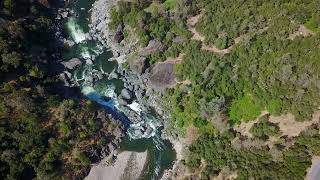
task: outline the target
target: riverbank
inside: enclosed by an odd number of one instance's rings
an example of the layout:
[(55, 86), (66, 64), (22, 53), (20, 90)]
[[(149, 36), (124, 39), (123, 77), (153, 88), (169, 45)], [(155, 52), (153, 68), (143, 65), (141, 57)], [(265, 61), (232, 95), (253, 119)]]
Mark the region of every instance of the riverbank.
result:
[[(116, 77), (120, 77), (124, 81), (124, 86), (128, 91), (133, 93), (136, 98), (137, 104), (139, 104), (139, 108), (143, 110), (154, 110), (161, 118), (162, 122), (165, 126), (165, 122), (170, 116), (162, 109), (161, 103), (162, 91), (158, 91), (153, 88), (150, 82), (150, 79), (152, 68), (147, 66), (145, 57), (141, 56), (133, 56), (138, 60), (133, 60), (129, 62), (126, 62), (132, 55), (139, 51), (138, 46), (135, 41), (131, 42), (124, 40), (120, 42), (117, 42), (116, 37), (117, 32), (112, 31), (108, 26), (111, 20), (111, 10), (116, 4), (118, 0), (96, 0), (91, 8), (90, 29), (90, 33), (92, 37), (103, 45), (111, 50), (114, 56), (113, 60), (118, 62), (119, 66), (116, 72), (114, 72)], [(177, 154), (177, 159), (172, 167), (174, 168), (182, 159), (182, 151), (185, 147), (178, 141), (174, 141), (174, 138), (164, 134), (162, 137), (170, 141)], [(163, 48), (160, 43), (155, 41), (150, 41), (146, 50), (152, 51)], [(129, 67), (124, 67), (123, 64), (126, 63)], [(116, 30), (118, 31), (124, 27), (120, 27)], [(140, 52), (144, 52), (140, 48)]]
[[(105, 179), (120, 180), (134, 180), (139, 178), (143, 172), (144, 167), (147, 159), (147, 151), (139, 153), (137, 152), (125, 151), (120, 153), (115, 157), (113, 155), (104, 159), (97, 165), (92, 167), (92, 168), (89, 174), (85, 179), (86, 180), (101, 180)], [(111, 159), (116, 158), (113, 160)]]

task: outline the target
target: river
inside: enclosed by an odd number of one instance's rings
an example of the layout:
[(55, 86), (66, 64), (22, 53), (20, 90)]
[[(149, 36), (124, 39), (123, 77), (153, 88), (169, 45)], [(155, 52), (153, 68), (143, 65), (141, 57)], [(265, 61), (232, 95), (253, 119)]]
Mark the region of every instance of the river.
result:
[[(80, 58), (84, 63), (72, 72), (74, 79), (84, 95), (89, 99), (95, 101), (109, 110), (121, 119), (126, 126), (128, 126), (127, 133), (123, 141), (120, 145), (120, 150), (127, 151), (141, 152), (148, 151), (148, 156), (145, 168), (143, 172), (142, 179), (149, 180), (160, 179), (165, 169), (170, 168), (176, 156), (171, 144), (167, 141), (161, 138), (161, 131), (162, 125), (157, 116), (151, 112), (144, 112), (139, 108), (139, 104), (135, 102), (128, 106), (130, 108), (135, 111), (141, 116), (143, 120), (141, 123), (135, 124), (130, 123), (123, 113), (121, 108), (118, 102), (117, 97), (123, 87), (123, 82), (119, 79), (115, 79), (109, 80), (106, 75), (114, 70), (119, 65), (114, 61), (108, 61), (112, 56), (108, 49), (99, 47), (99, 42), (95, 42), (89, 35), (89, 23), (90, 11), (89, 11), (94, 0), (80, 0), (69, 3), (68, 8), (72, 9), (74, 13), (63, 21), (64, 23), (67, 36), (66, 38), (71, 40), (76, 44), (66, 49), (63, 53), (63, 59), (68, 60), (72, 58)], [(152, 130), (150, 133), (141, 136), (134, 133), (137, 128), (142, 125), (150, 126)], [(92, 83), (92, 78), (95, 78), (94, 83)]]

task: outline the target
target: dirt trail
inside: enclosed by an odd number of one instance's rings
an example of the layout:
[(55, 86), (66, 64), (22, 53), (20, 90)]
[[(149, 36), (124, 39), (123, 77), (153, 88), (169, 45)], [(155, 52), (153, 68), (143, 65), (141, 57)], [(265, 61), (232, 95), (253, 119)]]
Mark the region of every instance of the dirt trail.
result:
[[(287, 114), (279, 116), (270, 116), (269, 121), (270, 122), (274, 124), (277, 124), (280, 130), (282, 136), (294, 137), (299, 136), (300, 133), (305, 130), (313, 124), (319, 124), (320, 115), (320, 111), (316, 111), (313, 115), (311, 120), (307, 122), (307, 120), (302, 122), (298, 121), (296, 121), (294, 115), (290, 114)], [(235, 127), (235, 130), (239, 132), (243, 135), (251, 138), (253, 137), (251, 133), (250, 132), (251, 127), (260, 120), (259, 119), (259, 118), (265, 115), (270, 114), (266, 111), (263, 111), (259, 117), (252, 121), (247, 122), (243, 122)]]
[(174, 64), (178, 64), (182, 62), (183, 58), (185, 55), (184, 53), (180, 53), (178, 57), (175, 58), (169, 57), (166, 61), (162, 62), (159, 63), (167, 63)]
[(300, 25), (298, 30), (292, 34), (289, 35), (288, 39), (293, 40), (297, 37), (301, 36), (303, 37), (307, 37), (313, 35), (315, 35), (315, 33), (307, 28), (303, 25)]
[(205, 38), (206, 37), (204, 37), (198, 32), (197, 31), (195, 27), (195, 26), (198, 22), (201, 17), (203, 16), (204, 12), (203, 10), (201, 13), (195, 16), (189, 18), (187, 21), (188, 30), (191, 32), (192, 32), (193, 36), (192, 39), (195, 40), (199, 41), (204, 42)]
[(294, 116), (291, 114), (284, 115), (280, 116), (270, 116), (270, 117), (269, 121), (273, 123), (278, 124), (279, 127), (281, 132), (282, 132), (282, 135), (286, 135), (289, 137), (294, 137), (299, 136), (300, 133), (305, 130), (313, 124), (319, 124), (320, 112), (320, 111), (316, 111), (313, 115), (311, 121), (306, 121), (308, 120), (302, 122), (298, 121), (296, 121)]
[(234, 40), (235, 43), (231, 46), (225, 49), (220, 49), (213, 45), (207, 45), (204, 43), (205, 39), (205, 37), (198, 32), (195, 27), (201, 17), (203, 16), (204, 12), (202, 9), (201, 13), (195, 16), (191, 17), (187, 20), (187, 26), (189, 31), (192, 32), (193, 36), (191, 39), (199, 41), (203, 42), (202, 43), (202, 49), (208, 51), (222, 55), (230, 53), (231, 51), (234, 47), (237, 44), (242, 40), (242, 36), (238, 37), (235, 39)]
[(270, 113), (266, 112), (268, 111), (263, 111), (255, 120), (247, 122), (243, 122), (235, 126), (234, 129), (239, 132), (243, 135), (248, 137), (253, 138), (253, 136), (250, 131), (250, 130), (255, 123), (258, 123), (260, 118)]

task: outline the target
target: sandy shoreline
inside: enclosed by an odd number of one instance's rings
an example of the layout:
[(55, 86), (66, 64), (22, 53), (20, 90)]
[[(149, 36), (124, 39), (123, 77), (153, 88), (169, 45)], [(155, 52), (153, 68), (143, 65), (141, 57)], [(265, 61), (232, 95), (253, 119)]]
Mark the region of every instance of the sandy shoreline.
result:
[(128, 151), (124, 151), (117, 155), (117, 158), (114, 164), (106, 165), (106, 161), (107, 161), (111, 158), (107, 158), (103, 160), (97, 165), (92, 167), (90, 172), (89, 175), (84, 179), (87, 180), (133, 180), (138, 179), (141, 175), (142, 173), (147, 160), (147, 151), (140, 153)]

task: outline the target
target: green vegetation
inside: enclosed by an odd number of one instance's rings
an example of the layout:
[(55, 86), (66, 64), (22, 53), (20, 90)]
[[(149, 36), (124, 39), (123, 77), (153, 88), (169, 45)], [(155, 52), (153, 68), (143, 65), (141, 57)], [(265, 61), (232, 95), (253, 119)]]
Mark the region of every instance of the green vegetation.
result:
[(163, 5), (165, 8), (166, 9), (171, 10), (175, 8), (177, 4), (177, 0), (166, 0), (163, 4)]
[[(259, 115), (261, 110), (267, 110), (273, 114), (278, 114), (290, 112), (294, 114), (298, 120), (302, 120), (310, 118), (313, 111), (319, 105), (317, 76), (320, 68), (318, 59), (320, 55), (317, 49), (320, 43), (319, 35), (316, 30), (319, 25), (319, 16), (317, 11), (313, 8), (317, 1), (302, 2), (298, 0), (293, 2), (251, 1), (238, 1), (234, 2), (228, 1), (200, 1), (196, 3), (178, 1), (156, 1), (142, 3), (136, 0), (131, 2), (119, 1), (118, 10), (114, 10), (115, 17), (111, 23), (112, 28), (122, 23), (135, 29), (144, 28), (144, 34), (149, 38), (139, 38), (143, 40), (157, 39), (167, 46), (167, 51), (153, 53), (147, 57), (151, 64), (162, 61), (171, 56), (176, 58), (181, 52), (186, 54), (182, 63), (177, 65), (176, 69), (177, 75), (181, 80), (191, 80), (192, 84), (183, 90), (188, 92), (188, 96), (184, 96), (174, 105), (169, 105), (176, 115), (188, 120), (177, 120), (180, 127), (189, 124), (195, 119), (204, 117), (196, 109), (201, 110), (199, 101), (204, 108), (215, 98), (222, 98), (226, 100), (220, 111), (228, 113), (231, 121), (236, 122), (252, 120)], [(231, 53), (221, 56), (201, 49), (199, 42), (190, 41), (190, 34), (187, 30), (186, 22), (188, 15), (194, 15), (202, 10), (206, 12), (197, 24), (197, 30), (204, 35), (208, 44), (215, 44), (220, 48), (229, 47), (235, 38), (241, 35), (246, 35), (239, 44), (232, 49)], [(296, 31), (301, 24), (308, 24), (315, 34), (304, 38), (288, 39), (289, 35)], [(172, 11), (162, 7), (171, 5), (175, 4), (176, 8)], [(190, 98), (198, 105), (187, 105)], [(184, 42), (177, 43), (174, 38), (182, 38)], [(167, 11), (173, 12), (172, 19), (167, 16)], [(168, 98), (176, 98), (169, 94)], [(179, 110), (174, 110), (179, 107), (184, 107)], [(175, 88), (179, 95), (179, 88)], [(168, 102), (176, 102), (169, 99)], [(186, 106), (193, 108), (188, 110)], [(153, 11), (157, 11), (156, 16)], [(145, 46), (148, 41), (144, 41)]]
[[(52, 55), (57, 51), (57, 42), (54, 36), (55, 30), (53, 23), (55, 10), (45, 7), (37, 1), (9, 0), (0, 1), (0, 143), (0, 179), (74, 179), (83, 177), (92, 163), (99, 159), (89, 151), (93, 149), (100, 149), (112, 141), (118, 141), (112, 134), (112, 130), (119, 126), (108, 119), (97, 118), (96, 114), (102, 109), (92, 103), (76, 99), (70, 99), (62, 95), (66, 88), (61, 86), (62, 84), (57, 77), (58, 65)], [(98, 144), (99, 139), (105, 139), (105, 144)]]
[(181, 16), (185, 16), (194, 9), (191, 5), (188, 6), (181, 9), (180, 5), (184, 5), (183, 0), (169, 0), (164, 2), (159, 3), (159, 1), (146, 1), (134, 0), (132, 1), (118, 1), (118, 7), (113, 9), (112, 14), (112, 20), (109, 26), (115, 30), (119, 25), (124, 24), (134, 31), (136, 36), (140, 41), (140, 46), (147, 46), (150, 40), (155, 39), (161, 42), (168, 47), (165, 52), (155, 54), (151, 54), (148, 58), (151, 63), (154, 63), (161, 60), (164, 60), (171, 55), (173, 50), (177, 53), (175, 54), (178, 55), (182, 48), (181, 48), (180, 44), (173, 42), (173, 38), (179, 36), (183, 40), (189, 39), (191, 35), (186, 26), (178, 16), (173, 22), (168, 16), (164, 16), (163, 14), (167, 10), (171, 10), (176, 13), (181, 13)]
[(252, 128), (250, 129), (250, 133), (255, 137), (265, 140), (267, 140), (270, 136), (274, 136), (278, 134), (279, 132), (279, 128), (277, 125), (273, 124), (272, 123), (268, 121), (269, 117), (267, 114), (259, 119), (259, 122), (254, 124)]
[[(271, 136), (278, 136), (279, 128), (264, 117), (249, 130), (255, 137), (249, 140), (239, 134), (235, 135), (231, 125), (256, 119), (263, 111), (267, 111), (272, 115), (291, 113), (300, 121), (309, 120), (320, 104), (319, 84), (320, 70), (320, 36), (319, 32), (320, 24), (320, 15), (317, 7), (319, 0), (310, 0), (306, 1), (298, 0), (286, 1), (269, 0), (258, 1), (252, 0), (244, 1), (201, 0), (197, 1), (167, 0), (165, 1), (149, 1), (141, 8), (128, 8), (128, 13), (124, 13), (121, 1), (115, 14), (121, 13), (122, 19), (114, 18), (110, 27), (115, 27), (122, 23), (135, 29), (143, 27), (144, 37), (138, 33), (143, 47), (147, 45), (149, 40), (158, 40), (166, 46), (165, 52), (156, 52), (147, 57), (151, 65), (160, 61), (164, 61), (169, 57), (178, 57), (180, 53), (184, 54), (182, 62), (175, 65), (176, 76), (179, 81), (192, 83), (181, 83), (172, 89), (168, 89), (163, 98), (163, 105), (172, 117), (168, 123), (169, 133), (183, 135), (188, 126), (194, 126), (198, 128), (201, 136), (190, 148), (190, 154), (185, 163), (193, 169), (198, 170), (200, 165), (204, 159), (206, 166), (200, 177), (206, 179), (217, 174), (224, 168), (237, 172), (238, 179), (303, 179), (306, 172), (311, 163), (311, 156), (319, 153), (317, 135), (304, 134), (292, 140), (294, 145), (290, 145), (282, 136), (272, 149), (260, 144), (265, 142)], [(188, 31), (187, 19), (203, 12), (195, 28), (204, 38), (204, 43), (209, 47), (213, 45), (219, 49), (231, 48), (229, 53), (221, 54), (203, 49), (203, 42), (196, 41), (191, 39), (192, 33)], [(224, 132), (218, 133), (219, 128), (215, 127), (218, 119), (226, 120), (229, 124), (225, 125)], [(300, 26), (305, 26), (308, 32), (302, 36), (298, 31)], [(135, 25), (129, 22), (126, 17), (132, 17), (132, 21), (143, 22)], [(242, 147), (248, 141), (254, 145), (249, 149)], [(234, 139), (243, 143), (240, 148), (233, 144)], [(139, 16), (132, 16), (132, 12), (145, 15), (142, 21)], [(132, 7), (139, 1), (128, 3)], [(240, 40), (236, 45), (235, 40)]]
[(249, 95), (246, 95), (240, 99), (236, 100), (231, 104), (230, 109), (230, 113), (229, 111), (230, 118), (233, 122), (237, 122), (253, 120), (255, 117), (259, 116), (260, 113), (262, 109), (259, 105), (256, 104), (257, 102), (253, 97)]
[[(276, 160), (272, 157), (272, 153), (265, 147), (259, 148), (252, 148), (248, 149), (242, 148), (238, 149), (234, 148), (231, 141), (235, 136), (231, 134), (221, 134), (216, 136), (204, 134), (193, 144), (189, 147), (190, 153), (185, 163), (188, 166), (192, 168), (196, 168), (200, 166), (202, 158), (206, 163), (205, 169), (201, 173), (201, 179), (208, 179), (213, 176), (218, 175), (221, 170), (228, 167), (232, 171), (237, 172), (237, 179), (249, 179), (250, 177), (256, 179), (303, 179), (306, 174), (306, 170), (311, 164), (311, 155), (317, 153), (311, 148), (314, 146), (307, 145), (301, 141), (284, 150), (279, 149), (275, 147), (281, 154), (281, 160)], [(319, 143), (319, 139), (318, 138), (314, 144)], [(315, 140), (316, 136), (312, 138)]]
[(268, 27), (272, 29), (272, 26), (277, 24), (279, 28), (275, 29), (285, 38), (295, 29), (295, 24), (305, 24), (312, 30), (316, 30), (320, 24), (319, 13), (315, 7), (320, 3), (316, 0), (303, 1), (299, 0), (287, 1), (265, 0), (257, 2), (252, 0), (246, 1), (239, 0), (235, 2), (233, 1), (225, 1), (219, 0), (215, 1), (207, 0), (203, 0), (201, 7), (204, 11), (205, 15), (199, 22), (196, 29), (205, 36), (207, 43), (218, 45), (221, 38), (227, 41), (227, 46), (234, 44), (234, 39), (242, 35), (260, 30)]

